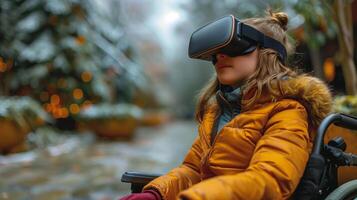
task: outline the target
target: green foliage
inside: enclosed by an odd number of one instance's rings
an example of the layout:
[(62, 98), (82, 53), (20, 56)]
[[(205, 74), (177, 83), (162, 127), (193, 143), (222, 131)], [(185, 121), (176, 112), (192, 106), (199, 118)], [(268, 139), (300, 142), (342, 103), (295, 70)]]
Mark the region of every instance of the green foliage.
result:
[(337, 96), (334, 101), (334, 112), (339, 112), (347, 114), (351, 114), (352, 115), (357, 116), (357, 96)]
[(292, 3), (292, 7), (296, 13), (304, 18), (304, 24), (303, 22), (304, 32), (304, 39), (307, 44), (312, 48), (316, 49), (320, 47), (325, 44), (327, 39), (331, 39), (336, 35), (337, 31), (337, 26), (335, 21), (333, 18), (333, 12), (331, 7), (332, 1), (307, 0), (300, 0), (293, 4)]

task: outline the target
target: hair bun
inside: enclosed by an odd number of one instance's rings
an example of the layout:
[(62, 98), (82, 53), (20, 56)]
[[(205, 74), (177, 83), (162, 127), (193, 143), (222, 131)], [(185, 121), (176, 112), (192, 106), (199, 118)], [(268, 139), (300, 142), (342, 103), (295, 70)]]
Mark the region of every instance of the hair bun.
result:
[(280, 26), (285, 32), (287, 29), (288, 19), (288, 15), (284, 12), (273, 12), (270, 10), (269, 9), (269, 14), (272, 20), (280, 25)]

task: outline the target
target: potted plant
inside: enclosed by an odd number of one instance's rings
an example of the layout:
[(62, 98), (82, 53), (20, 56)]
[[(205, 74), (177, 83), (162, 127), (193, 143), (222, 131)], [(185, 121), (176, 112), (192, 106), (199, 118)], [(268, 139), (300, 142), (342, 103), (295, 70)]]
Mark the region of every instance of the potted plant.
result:
[(43, 124), (47, 121), (51, 121), (51, 118), (47, 114), (37, 102), (28, 97), (1, 97), (0, 100), (0, 141), (0, 152), (3, 154), (12, 153), (26, 150), (26, 143), (25, 143), (27, 134)]
[(133, 134), (139, 123), (138, 122), (142, 115), (142, 110), (138, 107), (131, 104), (127, 104), (122, 103), (114, 105), (108, 104), (101, 104), (93, 105), (81, 111), (78, 116), (79, 120), (79, 130), (90, 130), (94, 132), (99, 136), (107, 138), (130, 138)]

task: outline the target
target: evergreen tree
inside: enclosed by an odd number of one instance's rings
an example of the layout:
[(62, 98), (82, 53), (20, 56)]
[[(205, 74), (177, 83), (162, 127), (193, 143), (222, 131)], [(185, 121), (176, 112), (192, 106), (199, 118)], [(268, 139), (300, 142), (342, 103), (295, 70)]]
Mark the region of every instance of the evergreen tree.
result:
[(140, 67), (130, 60), (134, 50), (125, 41), (125, 35), (121, 27), (114, 26), (96, 12), (91, 1), (83, 0), (33, 0), (29, 1), (23, 0), (2, 0), (0, 4), (0, 95), (14, 96), (12, 95), (30, 96), (40, 101), (44, 108), (56, 118), (66, 118), (70, 116), (76, 116), (83, 107), (100, 102), (130, 102), (134, 91), (138, 89), (145, 90), (145, 78)]

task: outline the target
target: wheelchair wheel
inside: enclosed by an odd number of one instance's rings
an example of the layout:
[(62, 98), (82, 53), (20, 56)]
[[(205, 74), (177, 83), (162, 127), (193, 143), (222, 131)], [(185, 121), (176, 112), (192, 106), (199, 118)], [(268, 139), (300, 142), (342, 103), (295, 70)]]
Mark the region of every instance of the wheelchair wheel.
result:
[(344, 184), (337, 188), (331, 193), (327, 196), (325, 200), (356, 200), (357, 198), (357, 180), (353, 180)]

